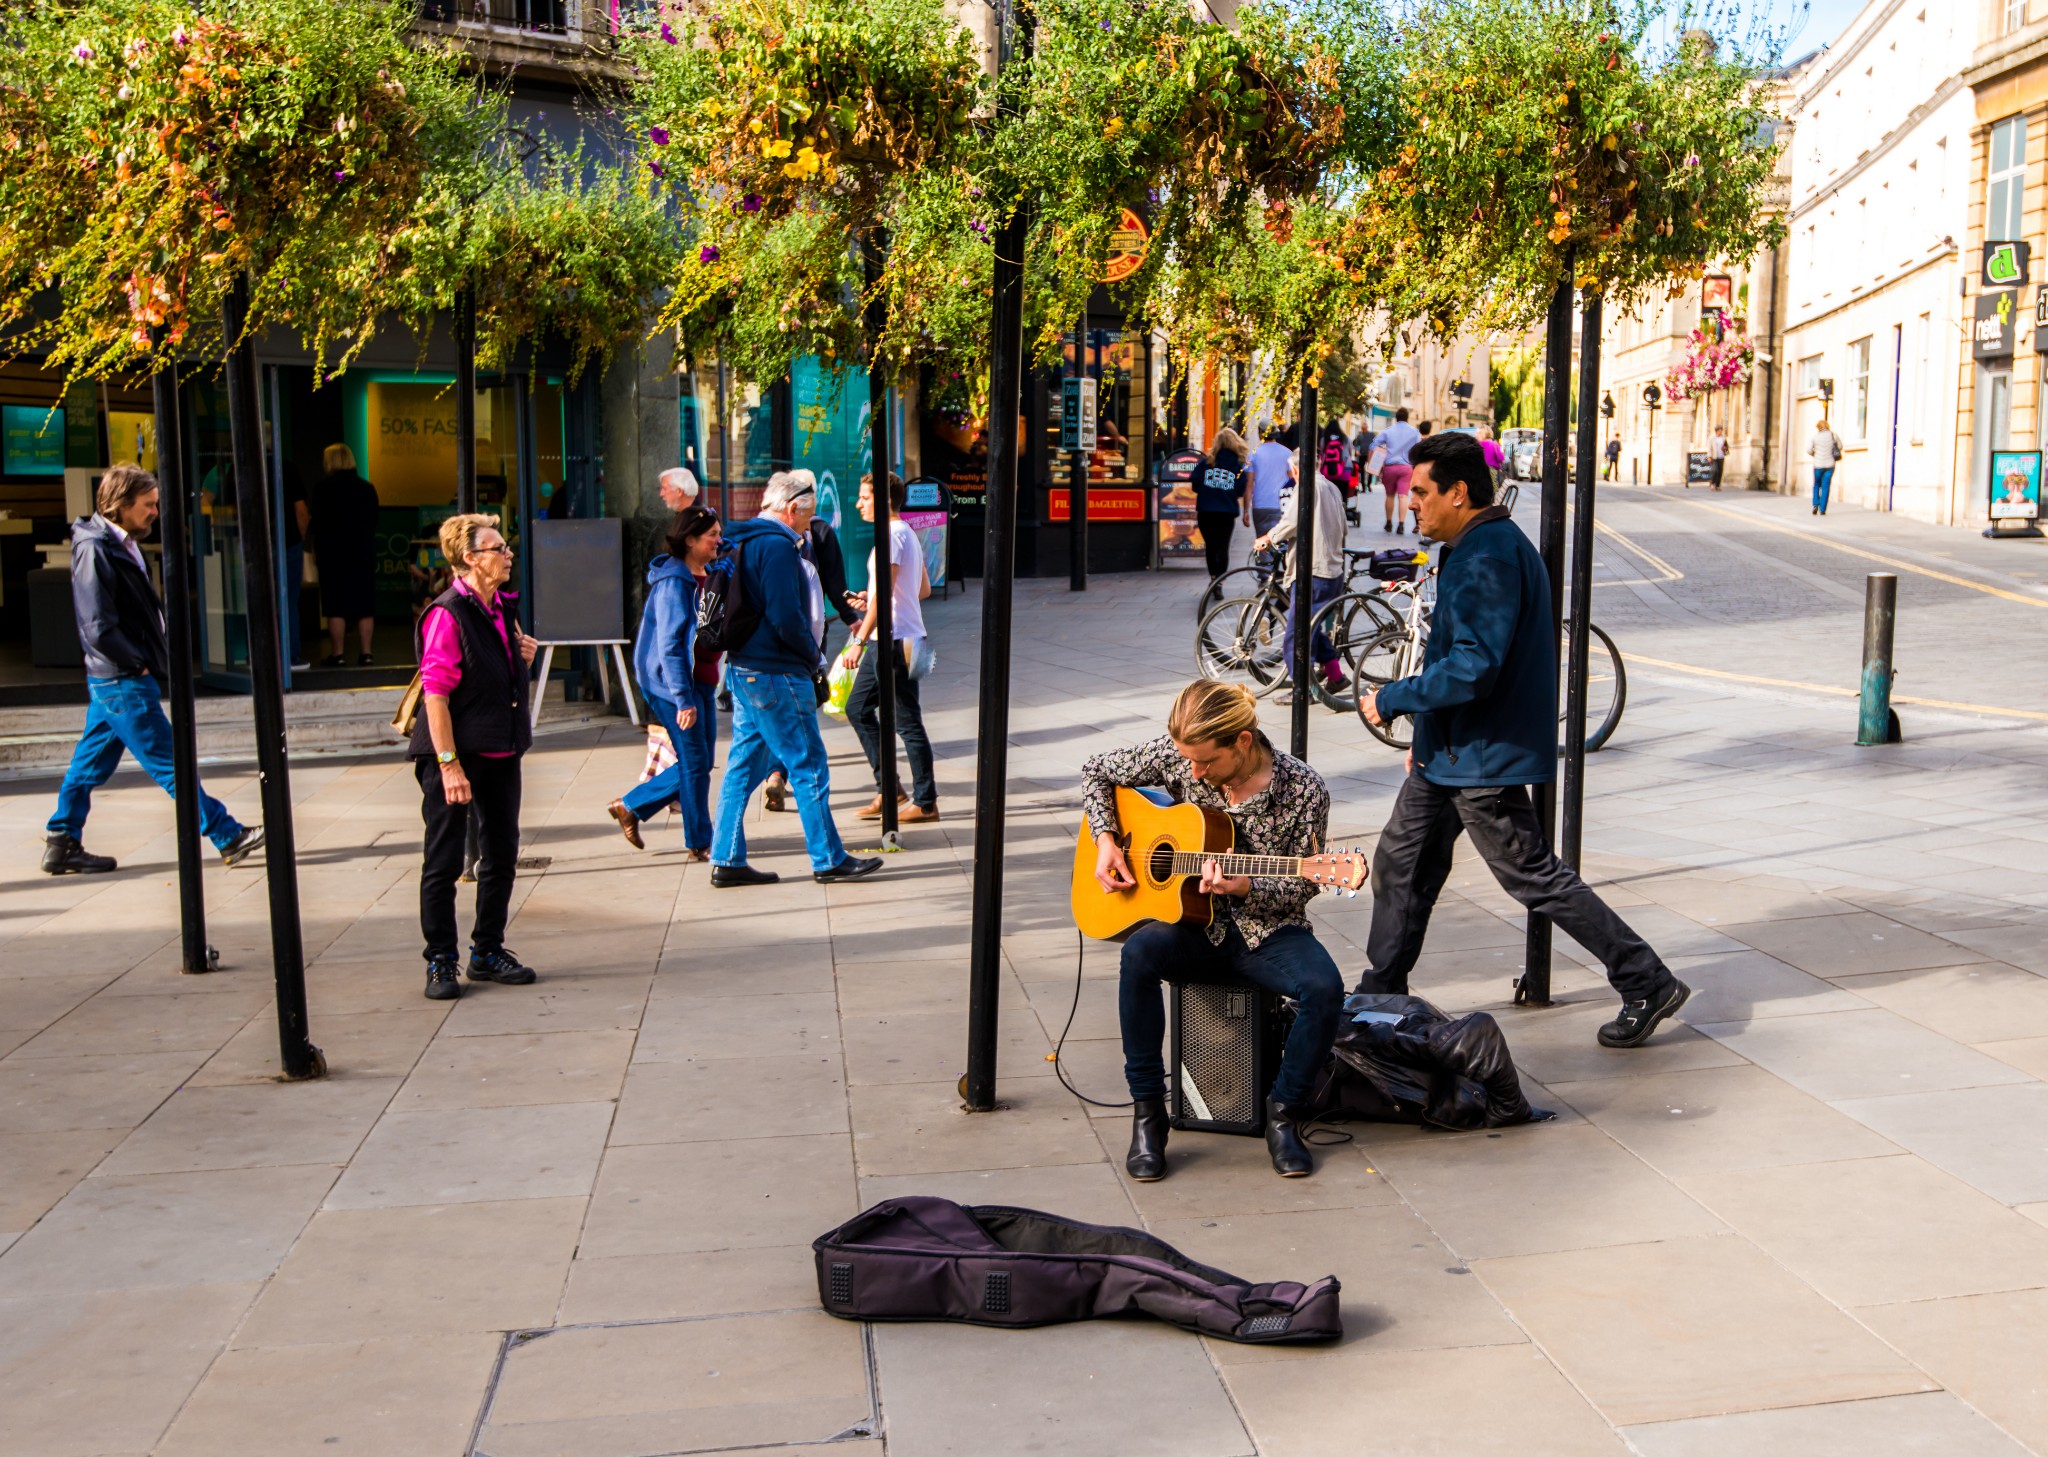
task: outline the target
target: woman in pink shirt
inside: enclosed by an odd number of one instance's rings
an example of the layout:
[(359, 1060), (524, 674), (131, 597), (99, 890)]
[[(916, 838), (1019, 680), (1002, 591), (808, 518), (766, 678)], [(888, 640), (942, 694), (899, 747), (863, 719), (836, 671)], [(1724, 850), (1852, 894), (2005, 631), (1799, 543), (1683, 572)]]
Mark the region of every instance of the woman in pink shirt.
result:
[(539, 644), (520, 629), (503, 587), (511, 575), (513, 554), (491, 515), (459, 514), (441, 523), (440, 550), (456, 574), (452, 586), (428, 605), (420, 624), (422, 707), (409, 746), (423, 794), (425, 841), (421, 889), (421, 918), (427, 964), (425, 997), (442, 1001), (460, 996), (455, 886), (463, 866), (467, 821), (473, 805), (479, 828), (478, 888), (468, 979), (524, 986), (537, 977), (503, 946), (517, 854), (522, 755), (531, 744), (528, 676)]

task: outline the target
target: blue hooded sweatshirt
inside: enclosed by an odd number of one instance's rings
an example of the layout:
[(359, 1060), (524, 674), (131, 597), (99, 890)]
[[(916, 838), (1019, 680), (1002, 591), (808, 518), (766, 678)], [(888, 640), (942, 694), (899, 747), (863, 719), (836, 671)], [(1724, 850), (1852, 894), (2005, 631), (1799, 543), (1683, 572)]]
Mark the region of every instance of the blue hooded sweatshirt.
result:
[(648, 592), (634, 652), (634, 673), (644, 696), (682, 704), (694, 673), (694, 637), (696, 628), (698, 587), (694, 575), (684, 563), (665, 553), (653, 557), (647, 573)]
[(736, 669), (811, 678), (821, 669), (821, 650), (811, 614), (811, 596), (796, 532), (771, 517), (759, 517), (727, 525), (724, 536), (726, 549), (739, 551), (742, 588), (748, 603), (763, 614), (755, 630), (730, 653), (730, 664)]

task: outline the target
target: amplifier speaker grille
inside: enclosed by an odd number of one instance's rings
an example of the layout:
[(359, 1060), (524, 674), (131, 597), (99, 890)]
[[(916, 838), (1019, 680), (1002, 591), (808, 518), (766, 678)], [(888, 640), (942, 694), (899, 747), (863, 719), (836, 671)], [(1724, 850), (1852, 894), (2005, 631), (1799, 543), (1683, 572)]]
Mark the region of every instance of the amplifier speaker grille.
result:
[(1169, 1019), (1172, 1031), (1172, 1123), (1177, 1127), (1254, 1135), (1264, 1134), (1264, 1103), (1277, 1069), (1278, 1029), (1277, 998), (1250, 985), (1169, 984)]

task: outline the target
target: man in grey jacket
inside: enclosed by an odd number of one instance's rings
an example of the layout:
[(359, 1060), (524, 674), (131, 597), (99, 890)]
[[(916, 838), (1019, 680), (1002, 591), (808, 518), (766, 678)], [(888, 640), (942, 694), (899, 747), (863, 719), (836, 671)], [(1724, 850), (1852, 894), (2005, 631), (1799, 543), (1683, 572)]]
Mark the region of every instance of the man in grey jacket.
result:
[[(1347, 518), (1341, 485), (1318, 471), (1311, 610), (1312, 616), (1343, 593), (1347, 579), (1345, 556)], [(1299, 527), (1299, 503), (1303, 493), (1298, 488), (1287, 495), (1278, 521), (1254, 543), (1257, 551), (1294, 539)], [(1342, 665), (1334, 646), (1319, 630), (1312, 641), (1312, 653), (1327, 685), (1334, 689), (1343, 683)], [(1294, 613), (1287, 611), (1282, 659), (1291, 674), (1294, 662)]]
[[(159, 697), (170, 672), (163, 606), (149, 578), (139, 543), (155, 527), (160, 494), (155, 477), (137, 466), (117, 465), (108, 471), (97, 486), (95, 515), (78, 520), (72, 528), (72, 581), (76, 618), (88, 676), (89, 704), (84, 727), (48, 826), (42, 869), (49, 874), (96, 873), (116, 869), (114, 858), (85, 852), (80, 839), (93, 792), (113, 774), (125, 748), (166, 791), (176, 796), (171, 727)], [(262, 845), (264, 830), (239, 824), (220, 802), (201, 793), (201, 830), (233, 867)]]

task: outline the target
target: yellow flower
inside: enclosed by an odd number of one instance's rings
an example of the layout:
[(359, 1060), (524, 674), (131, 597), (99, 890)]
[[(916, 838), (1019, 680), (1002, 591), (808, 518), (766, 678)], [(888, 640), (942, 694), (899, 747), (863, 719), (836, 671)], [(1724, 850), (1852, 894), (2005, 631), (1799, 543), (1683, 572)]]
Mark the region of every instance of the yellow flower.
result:
[(1123, 130), (1124, 122), (1121, 117), (1112, 116), (1104, 126), (1104, 135), (1106, 139), (1113, 139)]
[(753, 134), (758, 134), (762, 132), (763, 128), (763, 122), (756, 120), (749, 123), (749, 132)]
[(790, 141), (786, 139), (771, 139), (763, 144), (763, 155), (770, 159), (786, 158), (790, 156), (792, 148)]

